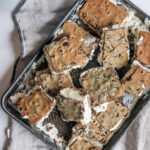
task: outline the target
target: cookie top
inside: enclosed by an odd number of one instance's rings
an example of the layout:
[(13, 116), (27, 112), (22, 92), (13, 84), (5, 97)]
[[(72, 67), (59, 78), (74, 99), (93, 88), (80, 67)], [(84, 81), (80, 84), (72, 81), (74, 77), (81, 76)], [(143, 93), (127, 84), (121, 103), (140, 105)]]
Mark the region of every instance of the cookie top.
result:
[(106, 131), (111, 131), (109, 132), (116, 131), (118, 129), (123, 122), (125, 118), (126, 117), (127, 117), (129, 111), (127, 106), (123, 105), (121, 102), (112, 100), (107, 102), (105, 103), (107, 103), (107, 107), (104, 111), (100, 111), (96, 116), (95, 118), (99, 123)]
[(88, 32), (86, 31), (75, 23), (76, 22), (68, 21), (64, 23), (62, 27), (63, 33), (65, 36), (70, 36), (75, 38), (79, 40), (79, 42), (84, 42), (86, 46), (87, 45), (94, 44), (95, 42), (95, 45), (98, 41), (99, 40), (95, 38), (97, 37), (95, 37)]
[(61, 90), (60, 89), (60, 94), (56, 97), (57, 103), (58, 108), (61, 113), (62, 118), (66, 121), (73, 121), (87, 123), (90, 121), (91, 115), (91, 111), (89, 103), (89, 96), (81, 89), (66, 88)]
[(53, 96), (57, 95), (60, 89), (68, 87), (74, 87), (72, 80), (72, 79), (69, 73), (52, 74), (51, 74), (47, 72), (45, 72), (39, 71), (41, 72), (36, 72), (36, 74), (35, 78), (36, 84), (41, 85), (44, 90), (49, 94)]
[(126, 74), (122, 80), (122, 83), (126, 92), (127, 92), (133, 96), (138, 97), (136, 96), (140, 96), (143, 92), (144, 89), (149, 87), (150, 85), (150, 71), (148, 69), (144, 68), (141, 67), (143, 66), (139, 66), (137, 62), (138, 61), (134, 61), (134, 64), (132, 64), (131, 68)]
[(95, 37), (91, 35), (76, 24), (72, 22), (67, 22), (63, 25), (62, 29), (63, 28), (65, 36), (60, 39), (61, 40), (55, 41), (51, 44), (44, 47), (44, 51), (49, 65), (50, 70), (53, 72), (59, 73), (73, 68), (81, 68), (85, 66), (92, 57), (95, 50), (98, 46), (98, 41)]
[(84, 67), (87, 63), (90, 58), (92, 52), (93, 55), (93, 47), (90, 48), (90, 47), (84, 45), (84, 43), (79, 43), (77, 39), (70, 37), (66, 37), (60, 40), (61, 41), (54, 42), (50, 45), (45, 46), (44, 51), (46, 55), (46, 57), (48, 61), (50, 69), (53, 72), (59, 73), (69, 69), (74, 68)]
[(54, 99), (49, 97), (39, 88), (34, 88), (28, 92), (28, 94), (21, 98), (22, 99), (18, 102), (17, 107), (18, 107), (20, 111), (19, 111), (22, 117), (26, 118), (29, 122), (31, 124), (35, 125), (50, 113), (52, 109), (53, 109), (55, 105), (55, 101)]
[(136, 59), (141, 63), (145, 65), (150, 65), (150, 32), (144, 32), (142, 30), (139, 34), (139, 40), (137, 44), (138, 44), (138, 46), (136, 55)]
[(98, 34), (100, 34), (100, 29), (104, 27), (110, 26), (115, 24), (119, 24), (120, 25), (127, 16), (127, 12), (122, 8), (118, 6), (117, 6), (108, 0), (87, 0), (83, 6), (80, 10), (78, 14), (79, 16), (84, 22), (85, 23)]
[(80, 79), (80, 83), (85, 90), (90, 94), (91, 102), (92, 107), (94, 107), (105, 101), (109, 100), (107, 99), (112, 99), (119, 98), (125, 96), (125, 93), (121, 85), (118, 77), (117, 74), (113, 68), (108, 68), (96, 67), (98, 68), (93, 68), (86, 71), (81, 74)]
[(118, 68), (125, 66), (128, 64), (129, 56), (129, 44), (127, 36), (126, 30), (125, 28), (123, 29), (109, 30), (105, 31), (104, 36), (104, 44), (102, 49), (98, 58), (98, 62), (105, 67), (109, 67)]

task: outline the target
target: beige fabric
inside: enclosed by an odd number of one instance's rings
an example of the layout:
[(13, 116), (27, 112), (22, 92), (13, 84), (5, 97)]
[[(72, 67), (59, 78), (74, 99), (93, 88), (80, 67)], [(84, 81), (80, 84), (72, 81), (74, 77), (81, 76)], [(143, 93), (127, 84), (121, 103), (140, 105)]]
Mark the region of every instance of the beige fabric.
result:
[[(22, 30), (22, 34), (24, 39), (24, 43), (25, 53), (24, 57), (36, 50), (47, 37), (51, 31), (55, 28), (59, 21), (62, 17), (65, 14), (75, 1), (76, 0), (27, 0), (26, 2), (17, 15), (17, 19)], [(149, 106), (150, 108), (150, 103), (147, 105), (131, 127), (123, 136), (112, 149), (113, 150), (149, 150), (150, 144), (150, 140), (149, 136), (150, 132), (150, 111)], [(11, 135), (12, 140), (10, 145), (9, 150), (42, 150), (40, 149), (46, 150), (50, 149), (50, 145), (49, 147), (36, 137), (34, 136), (28, 131), (23, 127), (13, 120)]]

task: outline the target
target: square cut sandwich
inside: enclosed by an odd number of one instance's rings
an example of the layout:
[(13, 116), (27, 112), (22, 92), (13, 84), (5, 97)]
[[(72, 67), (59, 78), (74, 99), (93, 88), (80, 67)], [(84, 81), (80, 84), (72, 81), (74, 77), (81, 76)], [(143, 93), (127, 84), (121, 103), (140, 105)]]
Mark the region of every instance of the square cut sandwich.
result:
[(94, 115), (94, 119), (92, 120), (96, 120), (98, 124), (100, 124), (102, 128), (103, 128), (105, 132), (113, 132), (118, 131), (116, 130), (120, 127), (127, 117), (129, 112), (128, 107), (122, 104), (122, 102), (118, 101), (110, 100), (106, 102), (105, 102), (102, 104), (94, 108), (94, 109), (96, 113), (96, 115)]
[(51, 43), (51, 44), (44, 47), (44, 52), (46, 56), (46, 58), (48, 62), (49, 67), (52, 72), (59, 73), (64, 71), (69, 70), (73, 68), (83, 68), (88, 62), (92, 57), (95, 50), (98, 46), (98, 40), (93, 36), (86, 31), (84, 30), (76, 24), (72, 22), (66, 22), (62, 28), (64, 33), (63, 32), (64, 36), (60, 39)]
[(56, 103), (55, 102), (54, 98), (48, 96), (44, 93), (42, 89), (37, 87), (38, 88), (31, 89), (25, 96), (21, 98), (17, 105), (18, 108), (20, 113), (23, 118), (28, 120), (30, 124), (35, 125), (37, 125), (37, 123), (41, 122), (44, 118), (48, 116), (48, 115), (53, 109)]
[(47, 71), (48, 72), (42, 71), (37, 71), (34, 79), (36, 85), (40, 85), (44, 90), (47, 93), (52, 96), (56, 96), (59, 92), (59, 90), (64, 88), (71, 87), (69, 88), (74, 87), (72, 79), (69, 73), (68, 73), (52, 74)]
[(91, 148), (92, 149), (96, 150), (100, 150), (104, 147), (103, 146), (101, 142), (105, 141), (107, 137), (107, 135), (106, 135), (102, 132), (101, 132), (99, 128), (94, 125), (93, 123), (90, 123), (85, 125), (81, 124), (77, 124), (73, 129), (71, 139), (70, 139), (66, 148), (66, 150), (87, 150)]
[(130, 70), (126, 73), (122, 80), (122, 85), (123, 85), (126, 92), (135, 97), (141, 96), (142, 92), (143, 94), (144, 89), (148, 88), (150, 85), (150, 70), (145, 67), (142, 66), (139, 62), (135, 60), (132, 65)]
[(96, 67), (98, 68), (93, 68), (86, 71), (81, 74), (80, 79), (80, 83), (86, 92), (90, 95), (91, 105), (93, 107), (94, 107), (108, 100), (108, 99), (112, 99), (121, 98), (125, 96), (125, 93), (123, 88), (120, 83), (119, 78), (117, 74), (113, 68), (108, 68)]
[(94, 31), (98, 34), (100, 34), (100, 30), (104, 27), (106, 27), (117, 24), (120, 25), (127, 16), (127, 12), (121, 7), (117, 6), (108, 0), (87, 0), (83, 6), (80, 10), (78, 14), (81, 20), (86, 24)]
[(139, 34), (139, 41), (137, 43), (138, 47), (137, 49), (136, 58), (141, 64), (145, 65), (150, 66), (150, 32), (145, 32), (141, 31)]
[(89, 102), (89, 95), (85, 93), (82, 89), (69, 88), (65, 88), (65, 89), (60, 90), (60, 94), (56, 97), (58, 110), (60, 111), (62, 119), (65, 121), (69, 121), (82, 122), (84, 124), (88, 123), (90, 121), (91, 117), (91, 110)]
[(127, 36), (126, 29), (122, 28), (124, 29), (109, 30), (105, 31), (104, 36), (104, 42), (103, 47), (98, 58), (98, 61), (102, 66), (107, 67), (120, 68), (127, 65), (128, 64), (129, 56), (129, 44)]
[[(38, 131), (43, 131), (46, 137), (47, 136), (49, 139), (49, 140), (59, 146), (64, 148), (66, 146), (67, 140), (67, 136), (69, 136), (71, 131), (70, 131), (72, 127), (70, 124), (63, 121), (54, 108), (56, 104), (56, 102), (53, 98), (46, 95), (44, 91), (39, 88), (35, 88), (23, 95), (21, 94), (24, 92), (21, 92), (13, 97), (12, 100), (16, 97), (18, 104), (16, 103), (22, 117), (23, 118), (28, 120), (30, 124), (35, 125)], [(69, 129), (66, 128), (71, 128)]]

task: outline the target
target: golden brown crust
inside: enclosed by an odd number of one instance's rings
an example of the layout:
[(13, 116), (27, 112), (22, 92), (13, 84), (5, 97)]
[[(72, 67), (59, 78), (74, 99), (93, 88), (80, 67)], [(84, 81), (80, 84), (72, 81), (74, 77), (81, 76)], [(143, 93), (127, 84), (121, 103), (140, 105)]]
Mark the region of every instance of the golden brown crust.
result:
[[(128, 114), (129, 111), (127, 106), (124, 106), (121, 102), (112, 100), (113, 101), (109, 101), (107, 107), (106, 111), (103, 111), (99, 113), (96, 115), (96, 119), (106, 131), (116, 131), (119, 127), (119, 125), (116, 129), (112, 130), (120, 121), (123, 122), (123, 121)], [(121, 123), (120, 124), (121, 126)]]
[(104, 36), (104, 44), (103, 49), (102, 49), (98, 58), (98, 62), (105, 67), (109, 67), (118, 68), (125, 66), (128, 64), (129, 50), (129, 44), (126, 31), (125, 29), (118, 29), (114, 30), (109, 30), (105, 31)]
[(98, 47), (98, 41), (95, 37), (91, 35), (76, 24), (72, 22), (65, 22), (62, 28), (63, 28), (64, 33), (63, 34), (65, 35), (61, 40), (53, 42), (53, 43), (44, 47), (44, 52), (49, 65), (50, 70), (53, 72), (59, 73), (72, 68), (83, 67), (84, 67), (91, 58), (95, 49)]
[(142, 63), (142, 64), (146, 65), (150, 65), (150, 32), (145, 32), (141, 31), (139, 34), (139, 39), (142, 38), (142, 43), (141, 41), (140, 45), (138, 45), (137, 51), (137, 55), (136, 59)]
[(127, 92), (133, 96), (137, 97), (138, 96), (139, 96), (144, 89), (149, 87), (150, 85), (150, 72), (149, 72), (146, 70), (137, 65), (132, 65), (131, 68), (126, 74), (122, 80), (122, 83), (126, 92)]
[[(71, 36), (79, 40), (80, 42), (80, 39), (86, 39), (88, 37), (92, 37), (90, 38), (94, 37), (82, 28), (78, 26), (75, 22), (68, 21), (64, 23), (62, 27), (63, 31), (66, 36)], [(95, 44), (96, 43), (99, 41), (95, 40)]]
[(17, 106), (19, 108), (21, 116), (23, 117), (27, 116), (28, 117), (27, 119), (31, 125), (32, 124), (35, 125), (44, 117), (52, 110), (55, 105), (55, 102), (53, 98), (50, 99), (40, 88), (36, 88), (31, 90), (30, 90), (28, 94), (29, 95), (24, 96), (19, 102)]
[(87, 92), (91, 97), (91, 103), (92, 107), (96, 106), (103, 102), (109, 100), (107, 99), (112, 99), (119, 98), (125, 96), (125, 93), (121, 85), (118, 77), (114, 69), (112, 68), (103, 68), (99, 67), (97, 68), (93, 68), (86, 71), (82, 73), (80, 78), (80, 82), (82, 86)]
[(127, 12), (122, 8), (118, 6), (117, 6), (108, 0), (87, 0), (85, 4), (83, 6), (79, 12), (79, 17), (94, 31), (99, 34), (101, 28), (116, 24), (120, 24), (124, 21), (122, 20), (127, 17)]

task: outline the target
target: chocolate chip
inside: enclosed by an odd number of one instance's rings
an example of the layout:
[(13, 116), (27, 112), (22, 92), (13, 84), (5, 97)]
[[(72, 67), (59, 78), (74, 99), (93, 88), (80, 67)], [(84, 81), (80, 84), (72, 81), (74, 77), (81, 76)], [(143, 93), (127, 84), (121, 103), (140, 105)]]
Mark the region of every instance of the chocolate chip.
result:
[(64, 42), (63, 45), (64, 46), (68, 46), (69, 45), (68, 42)]
[(77, 63), (75, 62), (71, 62), (72, 65), (75, 65)]
[(116, 80), (112, 80), (114, 82), (118, 82)]
[(126, 78), (127, 81), (131, 81), (132, 80), (131, 76)]
[(62, 49), (58, 51), (60, 52), (61, 53), (62, 53)]
[(141, 90), (139, 89), (141, 88), (137, 88), (137, 91)]
[(116, 117), (119, 117), (119, 114), (117, 112)]
[(89, 53), (85, 56), (90, 57), (90, 54)]
[(139, 72), (142, 73), (143, 73), (143, 71)]
[(54, 58), (55, 56), (56, 55), (51, 55), (50, 57)]

